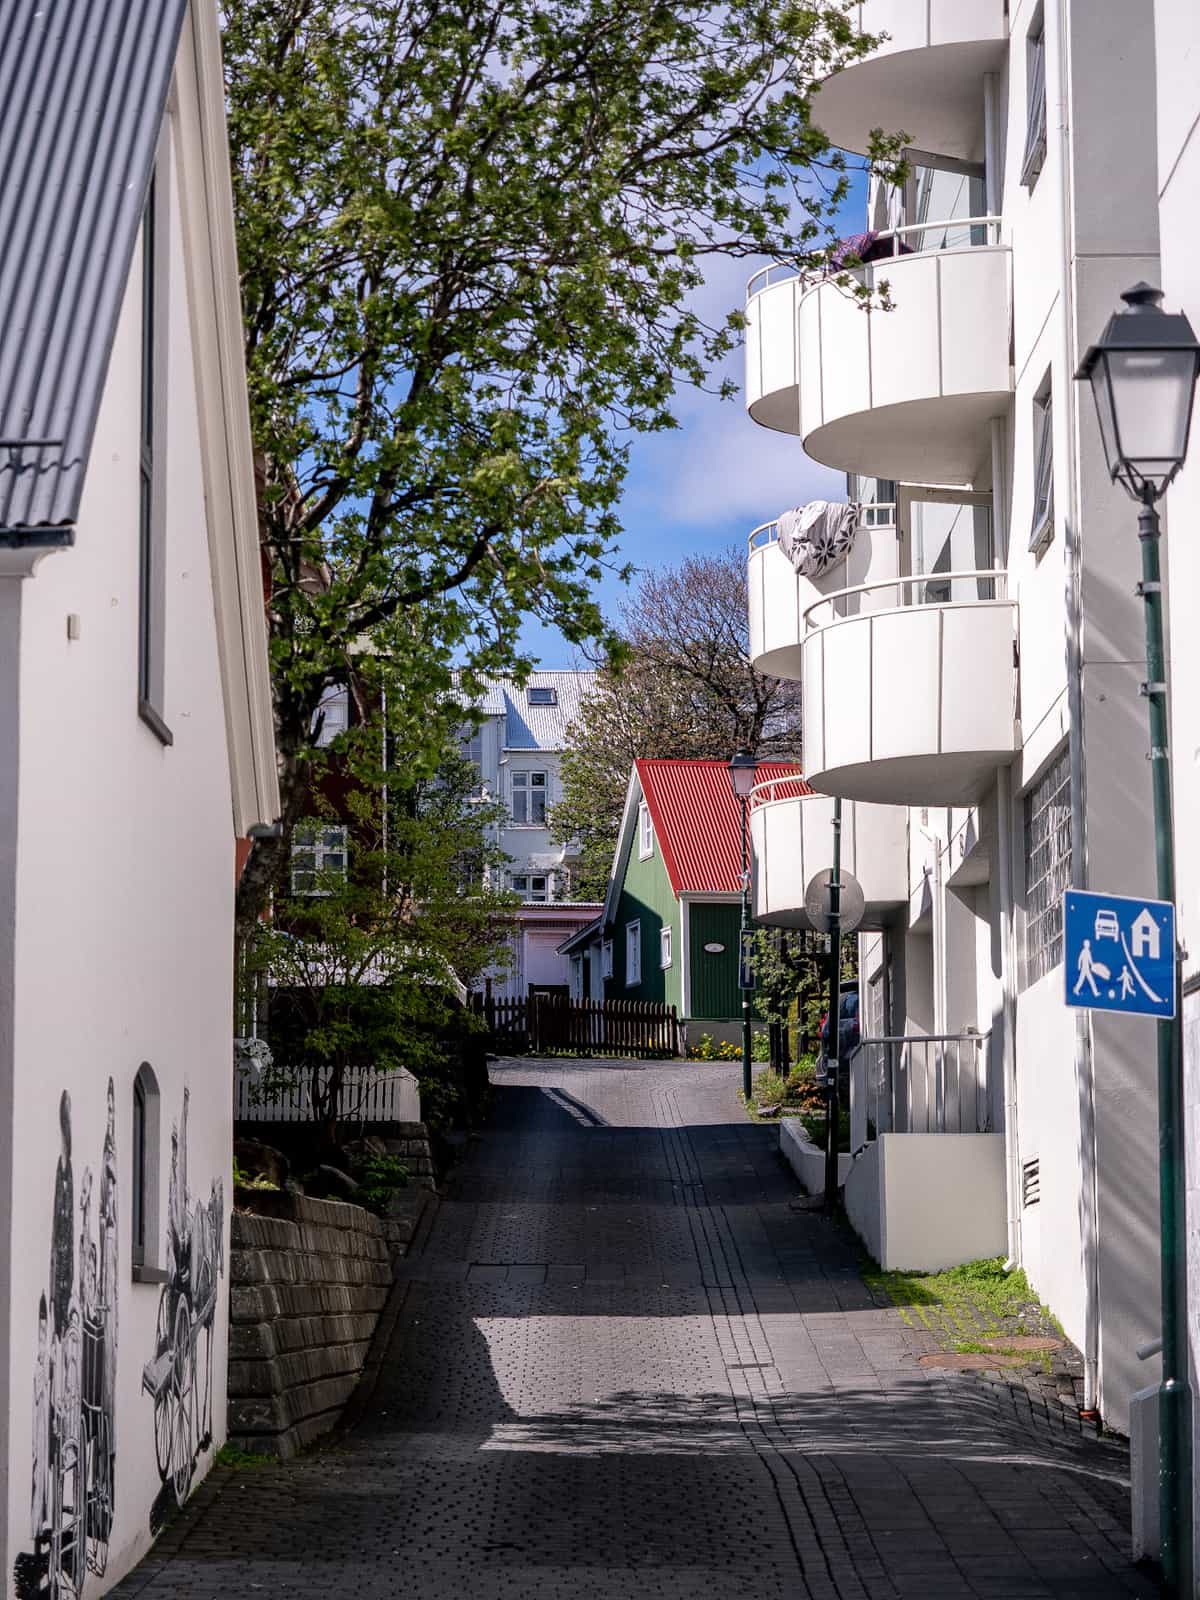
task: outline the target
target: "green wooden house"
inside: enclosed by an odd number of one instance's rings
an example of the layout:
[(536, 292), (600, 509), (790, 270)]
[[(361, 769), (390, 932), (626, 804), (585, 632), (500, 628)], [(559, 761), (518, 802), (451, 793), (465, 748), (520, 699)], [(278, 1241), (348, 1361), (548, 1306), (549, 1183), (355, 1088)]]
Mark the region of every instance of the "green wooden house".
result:
[[(578, 998), (653, 1001), (675, 1006), (693, 1035), (706, 1030), (720, 1037), (733, 1037), (742, 1016), (738, 978), (738, 950), (741, 907), (741, 811), (731, 787), (727, 764), (721, 761), (643, 759), (633, 766), (602, 917), (559, 947), (570, 957), (572, 993)], [(760, 781), (799, 774), (791, 763), (763, 763), (759, 769)]]

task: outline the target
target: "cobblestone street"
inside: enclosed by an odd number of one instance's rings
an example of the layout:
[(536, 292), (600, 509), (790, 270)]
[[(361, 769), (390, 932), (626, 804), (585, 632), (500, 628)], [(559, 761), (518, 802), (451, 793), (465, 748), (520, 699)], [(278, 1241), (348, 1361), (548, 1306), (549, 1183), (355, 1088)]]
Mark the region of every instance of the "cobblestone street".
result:
[(721, 1064), (502, 1061), (494, 1070), (495, 1113), (483, 1141), (473, 1145), (394, 1296), (387, 1347), (344, 1432), (294, 1463), (216, 1472), (117, 1595), (237, 1600), (260, 1594), (420, 1600), (748, 1600), (976, 1596), (1002, 1600), (1094, 1600), (1158, 1592), (1127, 1560), (1128, 1457), (1121, 1446), (1082, 1435), (1048, 1414), (1024, 1390), (920, 1368), (901, 1312), (877, 1305), (858, 1274), (852, 1240), (835, 1225), (789, 1204), (799, 1191), (776, 1153), (777, 1130), (747, 1123), (735, 1097), (740, 1068)]

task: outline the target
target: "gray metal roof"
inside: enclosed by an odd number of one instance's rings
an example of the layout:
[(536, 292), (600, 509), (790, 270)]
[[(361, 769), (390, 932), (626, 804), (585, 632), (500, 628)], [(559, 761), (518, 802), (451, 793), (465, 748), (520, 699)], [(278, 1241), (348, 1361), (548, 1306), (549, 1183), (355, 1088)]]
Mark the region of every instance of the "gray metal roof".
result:
[[(567, 728), (580, 717), (583, 702), (598, 676), (592, 670), (536, 670), (523, 687), (518, 687), (511, 679), (490, 679), (476, 708), (485, 717), (505, 718), (503, 744), (506, 749), (560, 751), (565, 747)], [(554, 689), (555, 704), (530, 704), (528, 690), (540, 687)]]
[(109, 358), (161, 127), (187, 0), (0, 0), (0, 400), (0, 544), (70, 543)]

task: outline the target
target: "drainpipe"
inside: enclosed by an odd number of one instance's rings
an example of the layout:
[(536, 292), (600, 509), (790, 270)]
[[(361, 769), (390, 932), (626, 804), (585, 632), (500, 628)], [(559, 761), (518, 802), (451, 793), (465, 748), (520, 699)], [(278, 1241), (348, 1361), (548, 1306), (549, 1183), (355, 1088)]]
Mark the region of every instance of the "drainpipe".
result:
[(1011, 776), (1008, 768), (1002, 767), (997, 770), (997, 873), (999, 878), (1003, 1033), (1002, 1060), (1004, 1096), (1004, 1116), (1008, 1201), (1008, 1270), (1019, 1266), (1022, 1259), (1020, 1162), (1017, 1103), (1016, 1020), (1016, 960), (1013, 893)]
[[(1071, 885), (1086, 890), (1088, 882), (1086, 800), (1086, 756), (1083, 687), (1081, 528), (1075, 386), (1069, 380), (1075, 369), (1072, 198), (1068, 16), (1066, 0), (1048, 0), (1053, 11), (1057, 58), (1053, 113), (1061, 173), (1057, 250), (1061, 307), (1060, 371), (1066, 391), (1056, 410), (1062, 415), (1067, 443), (1063, 464), (1066, 482), (1063, 523), (1066, 559), (1066, 667), (1069, 717), (1068, 740), (1071, 806)], [(1098, 1207), (1093, 1033), (1091, 1011), (1076, 1010), (1074, 1059), (1079, 1115), (1081, 1190), (1079, 1202), (1084, 1293), (1084, 1413), (1096, 1413), (1098, 1406), (1099, 1296)]]

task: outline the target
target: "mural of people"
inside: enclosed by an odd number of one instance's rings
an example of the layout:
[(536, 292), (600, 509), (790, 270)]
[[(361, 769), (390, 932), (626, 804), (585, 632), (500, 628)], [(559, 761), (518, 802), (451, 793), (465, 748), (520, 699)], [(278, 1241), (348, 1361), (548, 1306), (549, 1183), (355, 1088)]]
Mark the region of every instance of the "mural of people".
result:
[(142, 1390), (153, 1399), (156, 1453), (163, 1490), (151, 1513), (152, 1531), (162, 1521), (170, 1494), (180, 1506), (186, 1499), (199, 1457), (212, 1441), (213, 1331), (219, 1284), (224, 1268), (224, 1201), (222, 1181), (214, 1179), (208, 1200), (193, 1203), (188, 1186), (187, 1130), (190, 1095), (185, 1087), (180, 1122), (172, 1128), (167, 1217), (168, 1279), (160, 1296), (154, 1357), (143, 1367)]
[(76, 1220), (70, 1096), (64, 1089), (59, 1108), (61, 1151), (55, 1172), (48, 1291), (40, 1296), (34, 1373), (31, 1526), (33, 1550), (17, 1557), (14, 1575), (16, 1594), (24, 1600), (48, 1595), (49, 1600), (79, 1600), (88, 1571), (101, 1576), (106, 1568), (113, 1504), (113, 1415), (115, 1394), (117, 1267), (115, 1097), (110, 1077), (97, 1238), (92, 1231), (93, 1172), (84, 1168)]

